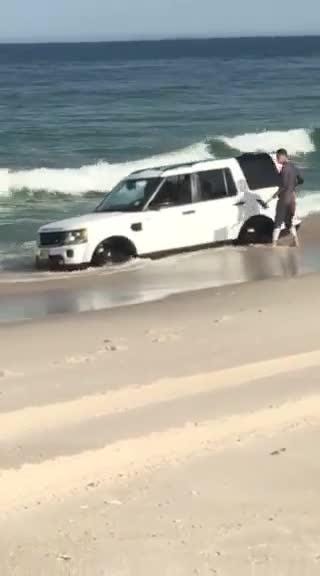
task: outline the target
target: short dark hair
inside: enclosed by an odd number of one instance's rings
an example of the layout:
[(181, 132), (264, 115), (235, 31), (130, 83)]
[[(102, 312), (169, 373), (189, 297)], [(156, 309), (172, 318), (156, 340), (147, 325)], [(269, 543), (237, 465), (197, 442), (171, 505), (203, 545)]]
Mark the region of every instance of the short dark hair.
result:
[(279, 156), (284, 156), (288, 157), (288, 153), (286, 149), (282, 148), (278, 149), (276, 153), (278, 157)]

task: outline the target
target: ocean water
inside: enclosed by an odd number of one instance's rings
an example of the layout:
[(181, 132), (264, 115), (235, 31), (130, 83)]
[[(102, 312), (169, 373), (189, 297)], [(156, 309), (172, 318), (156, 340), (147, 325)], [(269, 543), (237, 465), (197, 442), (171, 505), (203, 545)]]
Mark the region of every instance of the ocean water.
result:
[(319, 110), (320, 88), (320, 37), (303, 38), (278, 38), (223, 40), (189, 40), (154, 42), (38, 45), (0, 45), (0, 271), (29, 265), (38, 226), (51, 220), (85, 212), (94, 208), (101, 195), (134, 169), (173, 162), (234, 155), (241, 151), (274, 150), (279, 147), (287, 147), (305, 173), (305, 185), (300, 198), (299, 211), (302, 216), (320, 209), (320, 127)]

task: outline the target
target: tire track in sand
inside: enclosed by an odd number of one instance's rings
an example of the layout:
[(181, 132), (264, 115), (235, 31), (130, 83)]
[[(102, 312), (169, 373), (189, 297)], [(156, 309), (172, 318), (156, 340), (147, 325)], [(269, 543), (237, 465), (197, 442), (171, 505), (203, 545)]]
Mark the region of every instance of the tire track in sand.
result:
[(181, 378), (159, 380), (153, 384), (134, 388), (130, 387), (111, 391), (104, 394), (83, 397), (76, 400), (26, 408), (1, 414), (1, 439), (7, 441), (38, 433), (42, 434), (46, 431), (70, 427), (90, 420), (94, 420), (105, 416), (124, 413), (128, 411), (167, 402), (208, 393), (222, 388), (235, 387), (250, 383), (255, 383), (265, 378), (278, 376), (314, 367), (320, 366), (320, 349), (309, 353), (277, 358), (266, 361), (244, 365), (199, 375)]
[(299, 401), (286, 403), (272, 409), (259, 410), (255, 412), (232, 416), (228, 418), (208, 421), (196, 426), (189, 424), (180, 428), (172, 428), (165, 431), (123, 441), (119, 441), (98, 450), (91, 450), (72, 456), (45, 461), (39, 464), (26, 464), (21, 469), (3, 471), (0, 476), (0, 514), (4, 516), (12, 510), (20, 510), (30, 506), (48, 503), (84, 492), (89, 485), (107, 488), (119, 482), (119, 476), (126, 481), (160, 466), (184, 461), (193, 457), (197, 457), (206, 452), (223, 448), (240, 440), (246, 442), (258, 435), (272, 435), (294, 427), (316, 425), (320, 425), (320, 394)]

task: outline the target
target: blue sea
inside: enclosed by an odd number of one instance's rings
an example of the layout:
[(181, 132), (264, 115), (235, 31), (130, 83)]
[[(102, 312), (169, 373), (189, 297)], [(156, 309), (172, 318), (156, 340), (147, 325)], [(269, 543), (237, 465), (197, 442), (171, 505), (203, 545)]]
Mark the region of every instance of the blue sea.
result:
[(265, 150), (270, 152), (285, 146), (304, 170), (306, 183), (300, 199), (299, 211), (302, 216), (320, 209), (320, 125), (319, 112), (320, 90), (320, 37), (292, 38), (219, 39), (137, 42), (28, 45), (0, 45), (0, 271), (31, 263), (31, 256), (38, 226), (51, 220), (81, 213), (94, 208), (101, 194), (109, 190), (122, 178), (136, 168), (214, 157), (230, 156), (243, 151)]

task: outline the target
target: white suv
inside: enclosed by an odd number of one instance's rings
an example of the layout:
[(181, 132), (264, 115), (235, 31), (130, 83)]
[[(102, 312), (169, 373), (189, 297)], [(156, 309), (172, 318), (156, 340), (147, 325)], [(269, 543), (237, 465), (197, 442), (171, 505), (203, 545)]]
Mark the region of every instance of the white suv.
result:
[(151, 256), (238, 240), (242, 243), (267, 242), (272, 236), (275, 202), (264, 204), (278, 188), (279, 174), (273, 159), (267, 154), (245, 154), (238, 158), (204, 161), (186, 165), (179, 165), (152, 169), (134, 173), (116, 186), (102, 201), (93, 213), (48, 224), (40, 228), (36, 258), (37, 266), (64, 267), (100, 266), (109, 263), (123, 262), (132, 257)]

